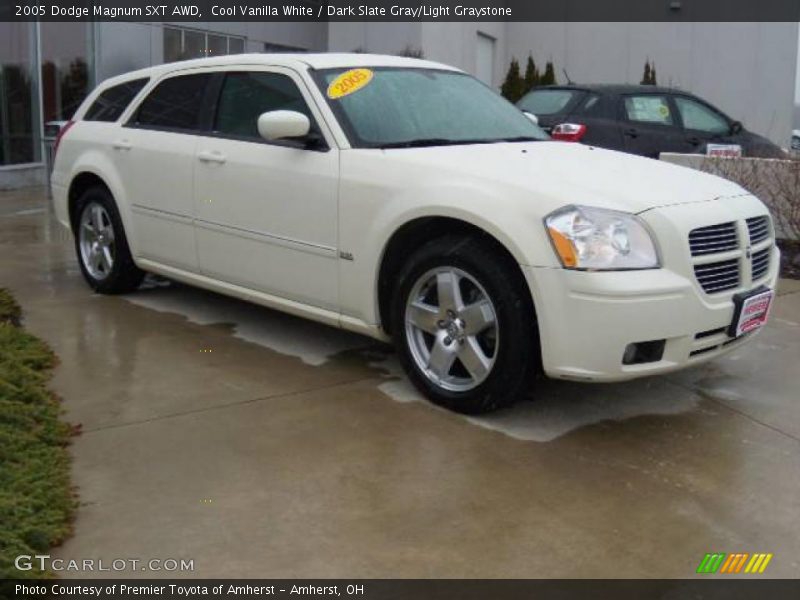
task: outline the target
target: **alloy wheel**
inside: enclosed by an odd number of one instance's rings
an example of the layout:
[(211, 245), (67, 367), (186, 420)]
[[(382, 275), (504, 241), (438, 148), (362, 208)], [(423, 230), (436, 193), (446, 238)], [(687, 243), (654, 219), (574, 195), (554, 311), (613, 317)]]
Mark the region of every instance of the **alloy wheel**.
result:
[(103, 280), (108, 277), (113, 268), (116, 254), (115, 239), (113, 224), (107, 210), (98, 202), (89, 202), (82, 211), (79, 227), (79, 242), (81, 259), (85, 268), (92, 277), (97, 280)]
[(434, 385), (453, 392), (466, 392), (480, 385), (490, 374), (497, 358), (499, 331), (495, 307), (489, 295), (477, 280), (466, 272), (454, 267), (445, 266), (433, 269), (422, 275), (413, 286), (406, 303), (405, 316), (406, 339), (413, 359), (420, 370)]

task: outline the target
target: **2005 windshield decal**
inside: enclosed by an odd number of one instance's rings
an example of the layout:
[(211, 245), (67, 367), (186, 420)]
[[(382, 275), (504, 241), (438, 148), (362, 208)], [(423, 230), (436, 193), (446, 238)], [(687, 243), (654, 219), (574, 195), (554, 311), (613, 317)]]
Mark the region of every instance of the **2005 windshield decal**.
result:
[(327, 96), (332, 99), (338, 99), (353, 93), (365, 87), (372, 79), (374, 75), (372, 70), (364, 68), (358, 68), (349, 70), (337, 76), (329, 85), (327, 89)]

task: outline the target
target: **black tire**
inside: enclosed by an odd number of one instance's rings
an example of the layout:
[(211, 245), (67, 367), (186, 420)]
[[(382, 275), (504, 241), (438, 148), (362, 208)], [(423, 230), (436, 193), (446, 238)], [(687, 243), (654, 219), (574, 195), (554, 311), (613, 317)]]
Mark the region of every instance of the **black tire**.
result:
[[(146, 274), (136, 266), (131, 255), (121, 218), (114, 200), (108, 189), (102, 186), (95, 186), (85, 190), (77, 201), (74, 232), (75, 249), (82, 274), (90, 287), (98, 293), (107, 294), (118, 294), (131, 292), (137, 289)], [(85, 211), (90, 210), (93, 205), (99, 205), (104, 209), (113, 231), (113, 259), (111, 267), (102, 277), (93, 275), (86, 263), (81, 248), (81, 222)]]
[[(396, 279), (391, 310), (391, 322), (394, 341), (402, 365), (417, 388), (436, 404), (459, 413), (470, 414), (486, 413), (512, 404), (525, 394), (540, 361), (538, 333), (530, 294), (517, 265), (494, 245), (476, 237), (453, 235), (433, 240), (425, 244), (410, 256)], [(469, 390), (456, 390), (446, 389), (432, 380), (418, 363), (412, 350), (414, 334), (406, 331), (406, 309), (410, 294), (418, 294), (420, 281), (442, 268), (453, 268), (475, 280), (493, 305), (497, 327), (495, 342), (492, 346), (493, 366), (483, 381)], [(432, 345), (443, 326), (441, 319), (435, 326), (439, 329), (435, 335), (423, 334)], [(440, 316), (443, 304), (437, 300)], [(456, 369), (467, 366), (455, 364)]]

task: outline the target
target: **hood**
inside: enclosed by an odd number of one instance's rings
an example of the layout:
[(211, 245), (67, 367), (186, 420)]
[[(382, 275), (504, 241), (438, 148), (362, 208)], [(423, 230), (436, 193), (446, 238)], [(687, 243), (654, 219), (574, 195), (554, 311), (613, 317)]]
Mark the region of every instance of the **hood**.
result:
[(569, 203), (590, 205), (636, 213), (656, 207), (714, 200), (721, 197), (742, 195), (748, 193), (733, 182), (706, 173), (656, 160), (580, 144), (563, 142), (531, 142), (527, 143), (507, 143), (386, 150), (386, 155), (400, 162), (416, 163), (415, 168), (434, 169), (443, 176), (451, 176), (462, 182), (470, 179), (476, 186), (494, 182), (498, 187), (512, 186), (531, 193), (532, 197), (551, 197), (557, 206)]

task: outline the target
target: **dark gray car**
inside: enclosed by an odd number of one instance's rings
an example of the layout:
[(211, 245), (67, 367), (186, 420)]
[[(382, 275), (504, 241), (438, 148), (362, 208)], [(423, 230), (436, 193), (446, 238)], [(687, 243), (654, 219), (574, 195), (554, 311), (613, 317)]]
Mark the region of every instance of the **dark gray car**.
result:
[(646, 85), (566, 85), (535, 88), (516, 103), (519, 108), (536, 116), (540, 125), (556, 139), (563, 139), (655, 158), (662, 152), (706, 153), (707, 144), (738, 144), (744, 156), (771, 158), (785, 157), (784, 151), (764, 137), (748, 131), (739, 123), (697, 96), (679, 90)]

